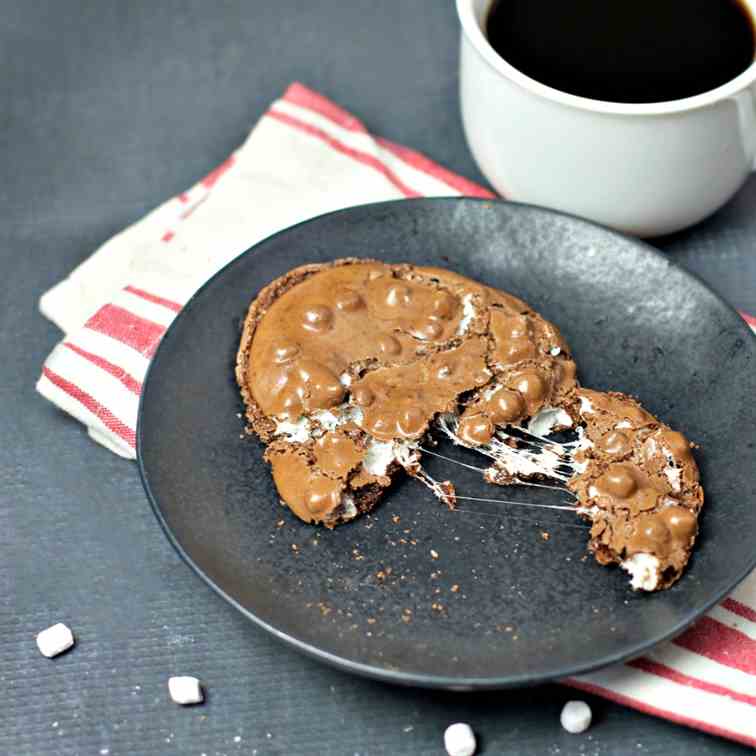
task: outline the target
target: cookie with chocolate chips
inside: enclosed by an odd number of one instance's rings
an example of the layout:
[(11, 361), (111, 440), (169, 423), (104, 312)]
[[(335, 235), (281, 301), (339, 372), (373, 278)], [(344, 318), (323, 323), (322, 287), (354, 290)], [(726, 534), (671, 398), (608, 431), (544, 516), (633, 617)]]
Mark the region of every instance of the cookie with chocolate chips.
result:
[[(421, 468), (421, 442), (433, 429), (491, 459), (485, 478), (497, 485), (556, 483), (574, 493), (577, 513), (592, 522), (589, 547), (600, 564), (618, 563), (631, 574), (633, 588), (650, 591), (668, 587), (681, 576), (694, 542), (703, 496), (689, 442), (623, 394), (598, 392), (579, 387), (571, 353), (559, 330), (519, 299), (446, 270), (352, 259), (296, 268), (264, 288), (248, 308), (235, 367), (250, 431), (262, 439), (281, 500), (302, 520), (333, 527), (371, 509), (401, 469), (414, 476), (452, 507), (456, 493), (450, 481), (436, 482)], [(572, 437), (554, 437), (559, 431), (571, 431)]]
[[(518, 396), (522, 411), (532, 412), (575, 388), (575, 368), (560, 332), (519, 299), (446, 270), (351, 259), (294, 269), (262, 290), (248, 310), (237, 358), (236, 375), (244, 401), (250, 430), (268, 445), (266, 452), (280, 496), (299, 518), (331, 527), (371, 508), (401, 468), (421, 477), (419, 444), (437, 415), (458, 412), (460, 398), (475, 394), (502, 375), (513, 398)], [(499, 396), (479, 411), (468, 413), (471, 434), (484, 432), (474, 424), (508, 418), (505, 397)], [(451, 484), (429, 483), (449, 504), (454, 500)]]
[(704, 497), (690, 443), (682, 434), (671, 429), (648, 412), (633, 398), (616, 392), (604, 393), (581, 388), (577, 390), (570, 411), (579, 427), (583, 428), (585, 442), (575, 455), (578, 470), (566, 484), (576, 495), (580, 513), (592, 522), (590, 547), (600, 564), (618, 563), (631, 574), (634, 589), (650, 591), (667, 588), (679, 579), (687, 562), (698, 531), (697, 521)]
[[(668, 588), (681, 576), (697, 537), (697, 522), (704, 496), (689, 440), (646, 411), (634, 398), (617, 392), (600, 392), (576, 386), (564, 393), (551, 390), (548, 406), (542, 406), (534, 413), (528, 408), (524, 388), (512, 390), (506, 378), (478, 393), (461, 415), (451, 414), (438, 418), (438, 427), (456, 443), (481, 452), (491, 460), (483, 475), (488, 482), (499, 485), (561, 485), (574, 494), (577, 514), (591, 522), (590, 548), (599, 564), (617, 564), (630, 573), (632, 588), (649, 592)], [(501, 404), (514, 409), (505, 416), (495, 415)], [(554, 431), (568, 431), (567, 436), (555, 436)]]

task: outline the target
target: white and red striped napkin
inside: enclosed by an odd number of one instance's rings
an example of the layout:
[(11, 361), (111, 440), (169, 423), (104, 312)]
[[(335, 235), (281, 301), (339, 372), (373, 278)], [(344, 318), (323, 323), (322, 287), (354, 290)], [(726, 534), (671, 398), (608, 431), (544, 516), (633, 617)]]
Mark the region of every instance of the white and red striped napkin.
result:
[[(93, 438), (124, 457), (135, 458), (135, 431), (139, 395), (147, 367), (165, 330), (194, 291), (227, 262), (273, 232), (328, 211), (369, 202), (406, 197), (463, 195), (485, 197), (494, 195), (414, 151), (371, 135), (359, 120), (319, 94), (296, 82), (268, 109), (239, 150), (192, 188), (168, 201), (110, 240), (40, 299), (40, 310), (66, 333), (45, 362), (37, 388), (42, 395), (84, 423)], [(685, 633), (635, 661), (566, 681), (570, 684), (644, 711), (756, 746), (756, 572), (728, 598)]]

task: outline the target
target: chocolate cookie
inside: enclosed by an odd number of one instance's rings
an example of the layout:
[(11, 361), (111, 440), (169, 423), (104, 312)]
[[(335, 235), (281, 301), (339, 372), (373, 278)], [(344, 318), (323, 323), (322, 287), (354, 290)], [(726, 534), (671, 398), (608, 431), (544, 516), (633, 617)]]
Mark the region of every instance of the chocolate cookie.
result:
[(649, 591), (667, 588), (679, 579), (687, 562), (698, 531), (697, 520), (704, 497), (690, 443), (681, 433), (674, 431), (642, 408), (635, 399), (619, 393), (604, 393), (578, 388), (571, 413), (584, 432), (585, 444), (575, 454), (578, 469), (566, 485), (576, 494), (580, 513), (592, 522), (590, 548), (600, 564), (618, 563), (631, 574), (633, 588)]
[[(352, 259), (294, 269), (262, 290), (247, 313), (235, 369), (251, 431), (268, 444), (266, 452), (281, 499), (303, 520), (334, 526), (370, 509), (401, 468), (423, 477), (418, 446), (436, 416), (457, 412), (460, 400), (502, 378), (509, 393), (491, 400), (485, 411), (489, 422), (506, 421), (516, 403), (520, 412), (532, 412), (569, 394), (575, 385), (575, 367), (559, 331), (519, 299), (445, 270)], [(425, 479), (443, 499), (453, 502), (452, 487)], [(471, 425), (465, 433), (482, 433)]]
[(245, 321), (235, 369), (251, 431), (267, 444), (265, 454), (282, 500), (304, 521), (333, 527), (371, 509), (402, 468), (429, 486), (439, 498), (454, 506), (454, 485), (432, 480), (421, 467), (421, 444), (432, 428), (492, 460), (484, 476), (493, 484), (559, 485), (575, 495), (577, 513), (592, 523), (589, 547), (601, 564), (618, 563), (632, 575), (633, 588), (649, 591), (667, 588), (681, 576), (694, 542), (703, 495), (689, 442), (623, 394), (592, 391), (578, 386), (575, 363), (558, 329), (517, 298), (445, 270), (351, 259), (294, 269), (265, 288), (252, 303)]

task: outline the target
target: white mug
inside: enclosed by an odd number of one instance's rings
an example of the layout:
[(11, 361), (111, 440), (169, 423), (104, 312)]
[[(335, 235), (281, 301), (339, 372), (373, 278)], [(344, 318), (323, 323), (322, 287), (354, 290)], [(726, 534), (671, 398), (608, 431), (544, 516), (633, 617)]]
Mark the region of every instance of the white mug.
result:
[[(535, 81), (511, 66), (491, 47), (483, 31), (491, 0), (456, 0), (461, 27), (460, 92), (463, 123), (470, 149), (484, 175), (503, 197), (569, 212), (638, 236), (651, 236), (673, 232), (698, 222), (720, 208), (745, 182), (756, 160), (756, 63), (722, 86), (699, 95), (678, 100), (651, 104), (627, 104), (594, 100), (568, 94)], [(745, 0), (751, 14), (756, 18), (756, 0)]]

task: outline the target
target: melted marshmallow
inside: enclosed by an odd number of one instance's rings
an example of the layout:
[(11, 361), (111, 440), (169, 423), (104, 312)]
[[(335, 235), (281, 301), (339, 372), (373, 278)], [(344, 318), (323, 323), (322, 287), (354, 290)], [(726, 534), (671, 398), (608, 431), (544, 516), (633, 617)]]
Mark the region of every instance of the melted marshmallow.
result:
[(545, 436), (551, 433), (555, 428), (560, 429), (568, 428), (572, 426), (572, 420), (570, 416), (564, 409), (560, 408), (545, 407), (532, 417), (527, 424), (527, 430), (531, 433), (537, 436)]
[(658, 558), (650, 554), (644, 553), (637, 553), (622, 562), (621, 567), (631, 575), (631, 587), (636, 590), (649, 591), (653, 591), (657, 587), (659, 579), (659, 569), (660, 563)]
[(467, 294), (462, 298), (463, 311), (463, 315), (458, 326), (457, 335), (464, 335), (467, 331), (470, 325), (477, 313), (473, 301), (473, 294)]

